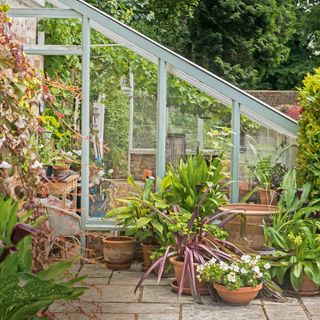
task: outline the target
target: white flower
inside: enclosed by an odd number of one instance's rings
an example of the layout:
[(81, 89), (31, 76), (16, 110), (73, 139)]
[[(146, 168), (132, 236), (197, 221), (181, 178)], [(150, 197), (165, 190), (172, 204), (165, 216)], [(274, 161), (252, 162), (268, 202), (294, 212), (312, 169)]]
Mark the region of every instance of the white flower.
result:
[(229, 273), (227, 276), (227, 280), (230, 282), (234, 282), (232, 283), (236, 282), (236, 276), (234, 272)]
[(248, 263), (251, 261), (251, 256), (247, 255), (242, 255), (240, 259), (245, 262)]
[(199, 273), (203, 272), (203, 271), (205, 268), (205, 266), (203, 265), (198, 265), (197, 268), (197, 272)]
[(244, 268), (241, 268), (240, 271), (241, 274), (246, 274), (247, 272), (248, 271)]
[(0, 169), (8, 169), (12, 167), (12, 165), (5, 161), (2, 161), (0, 164)]
[(220, 268), (224, 271), (225, 271), (229, 270), (229, 267), (225, 262), (221, 261), (220, 262)]
[(20, 134), (21, 141), (22, 140), (26, 140), (28, 137), (26, 133), (24, 133)]
[(40, 162), (36, 160), (33, 164), (32, 166), (31, 164), (31, 169), (35, 169), (42, 168), (42, 163), (40, 163)]
[(73, 153), (71, 151), (67, 151), (69, 152), (66, 152), (66, 156), (71, 157), (73, 156)]
[(255, 272), (258, 273), (260, 272), (260, 270), (259, 266), (255, 266), (251, 269)]
[(3, 145), (3, 144), (6, 140), (6, 138), (4, 137), (0, 139), (0, 149)]
[(231, 267), (233, 271), (238, 272), (239, 272), (239, 267), (236, 265), (232, 265), (232, 267)]
[(259, 255), (258, 254), (255, 258), (256, 260), (260, 260), (261, 256)]
[(113, 173), (113, 169), (109, 169), (107, 172), (109, 175)]
[(270, 263), (266, 263), (264, 266), (264, 268), (268, 270), (268, 269), (272, 268), (271, 267)]
[(261, 278), (263, 274), (260, 272), (255, 272), (254, 277), (257, 278)]
[(217, 260), (213, 257), (212, 257), (209, 262), (211, 264), (215, 264)]
[(21, 120), (18, 120), (15, 124), (18, 129), (21, 129), (25, 127), (25, 121), (20, 119)]

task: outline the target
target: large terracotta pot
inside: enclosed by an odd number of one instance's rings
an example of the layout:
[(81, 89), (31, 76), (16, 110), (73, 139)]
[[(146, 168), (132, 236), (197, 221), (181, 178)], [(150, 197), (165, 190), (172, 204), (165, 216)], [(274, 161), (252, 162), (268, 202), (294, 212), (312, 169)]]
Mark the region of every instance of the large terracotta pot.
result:
[(276, 212), (277, 208), (276, 206), (263, 205), (251, 204), (234, 204), (230, 205), (226, 205), (219, 207), (220, 211), (224, 211), (231, 210), (229, 214), (236, 212), (243, 213), (246, 218), (246, 222), (243, 236), (241, 233), (241, 217), (236, 216), (231, 220), (222, 227), (227, 231), (229, 235), (227, 240), (233, 243), (245, 246), (255, 249), (262, 249), (265, 247), (265, 243), (263, 225), (263, 219), (266, 223), (271, 217), (272, 213)]
[(145, 272), (150, 266), (151, 266), (152, 262), (150, 258), (152, 251), (159, 248), (159, 245), (145, 244), (142, 243), (141, 246), (142, 246), (143, 260), (143, 265), (142, 267)]
[[(177, 257), (173, 257), (169, 260), (172, 265), (173, 265), (176, 278), (177, 286), (178, 287), (180, 286), (182, 275), (184, 262), (180, 261), (177, 260)], [(200, 283), (197, 278), (196, 281), (196, 286), (198, 289), (200, 294), (206, 295), (210, 294), (206, 284), (202, 283)], [(184, 285), (183, 294), (191, 294), (191, 289), (189, 284), (188, 277), (185, 280)], [(197, 265), (195, 262), (194, 265), (195, 274), (197, 274), (197, 273), (196, 269)]]
[(220, 298), (226, 302), (226, 303), (233, 304), (242, 304), (240, 305), (248, 304), (256, 297), (258, 293), (262, 288), (262, 283), (256, 287), (252, 288), (253, 287), (245, 287), (229, 291), (225, 286), (218, 284), (213, 284), (213, 286), (216, 290)]
[(120, 237), (108, 237), (103, 239), (104, 249), (103, 247), (104, 258), (106, 265), (109, 269), (118, 270), (129, 269), (134, 259), (136, 250), (136, 239), (131, 237), (126, 237), (122, 236)]
[(318, 294), (320, 290), (319, 286), (318, 286), (304, 273), (302, 276), (302, 280), (299, 291), (300, 292), (303, 294), (304, 293), (308, 293), (312, 294), (313, 291), (315, 293), (313, 294)]
[(276, 205), (278, 201), (278, 193), (277, 195), (276, 191), (272, 190), (269, 191), (265, 189), (259, 189), (258, 192), (259, 197), (260, 201), (260, 204), (267, 205)]

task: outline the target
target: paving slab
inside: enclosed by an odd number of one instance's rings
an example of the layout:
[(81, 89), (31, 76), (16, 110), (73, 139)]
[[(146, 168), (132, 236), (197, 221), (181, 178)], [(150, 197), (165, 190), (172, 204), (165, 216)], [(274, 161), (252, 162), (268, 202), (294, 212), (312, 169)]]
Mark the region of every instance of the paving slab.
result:
[(133, 313), (132, 315), (126, 314), (98, 314), (100, 313), (94, 314), (86, 315), (78, 313), (56, 313), (58, 314), (54, 314), (54, 319), (59, 320), (135, 320), (135, 316)]
[(179, 320), (179, 316), (178, 314), (174, 315), (154, 314), (142, 314), (138, 315), (138, 320)]
[(320, 320), (320, 298), (319, 296), (316, 296), (312, 297), (305, 297), (301, 298), (302, 302), (306, 308), (309, 314), (313, 320)]
[[(258, 305), (239, 306), (221, 305), (217, 305), (211, 306), (205, 305), (190, 304), (186, 305), (183, 305), (182, 312), (182, 319), (185, 320), (241, 320), (265, 320), (266, 318), (263, 311), (262, 306)], [(277, 318), (282, 319), (283, 318)]]
[(284, 301), (276, 301), (264, 299), (263, 300), (264, 305), (277, 305), (282, 306), (287, 305), (296, 305), (296, 306), (300, 305), (300, 303), (298, 299), (293, 297), (286, 297)]
[(265, 304), (264, 307), (266, 312), (269, 319), (270, 320), (308, 320), (308, 318), (301, 305), (287, 304)]
[(134, 294), (134, 286), (128, 286), (108, 285), (93, 285), (81, 296), (81, 300), (91, 301), (98, 302), (138, 302), (139, 296), (139, 292), (136, 294)]
[(99, 264), (85, 264), (81, 270), (79, 275), (83, 275), (87, 274), (88, 276), (88, 278), (108, 278), (111, 276), (112, 272), (112, 270), (107, 269), (105, 265), (101, 263)]
[[(139, 281), (143, 274), (143, 272), (129, 271), (114, 271), (111, 278), (110, 283), (110, 284), (127, 285), (137, 285)], [(152, 274), (150, 274), (147, 279), (143, 282), (143, 285), (157, 285), (157, 279), (156, 275)], [(160, 285), (169, 285), (173, 279), (171, 278), (162, 278), (159, 284)]]

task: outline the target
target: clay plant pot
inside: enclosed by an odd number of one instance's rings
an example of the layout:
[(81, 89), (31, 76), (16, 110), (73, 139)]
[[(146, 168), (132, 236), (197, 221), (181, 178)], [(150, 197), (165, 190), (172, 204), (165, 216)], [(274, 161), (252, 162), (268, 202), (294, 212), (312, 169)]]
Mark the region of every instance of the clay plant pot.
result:
[[(173, 257), (169, 259), (170, 262), (173, 266), (176, 278), (176, 286), (179, 287), (181, 282), (182, 275), (184, 262), (180, 261), (177, 260), (177, 257)], [(201, 295), (208, 295), (210, 294), (206, 284), (202, 283), (199, 282), (197, 278), (196, 279), (196, 286), (198, 290)], [(189, 283), (188, 278), (186, 278), (184, 283), (183, 294), (191, 295), (191, 289)], [(194, 265), (195, 274), (197, 274), (197, 273), (196, 269), (197, 265), (195, 262)]]
[(70, 168), (70, 164), (65, 164), (63, 165), (54, 165), (52, 166), (53, 170), (53, 175), (56, 177), (61, 177), (65, 175), (68, 171)]
[(142, 180), (145, 181), (148, 177), (152, 177), (152, 170), (148, 169), (144, 169), (143, 172)]
[(271, 190), (269, 191), (265, 189), (259, 189), (258, 191), (259, 201), (260, 199), (260, 204), (267, 205), (276, 205), (278, 201), (278, 195), (276, 191), (275, 190)]
[(236, 212), (243, 213), (246, 218), (246, 221), (243, 235), (241, 232), (241, 217), (237, 216), (225, 224), (223, 227), (229, 234), (228, 239), (230, 242), (257, 250), (265, 249), (265, 240), (264, 235), (263, 220), (267, 223), (269, 219), (270, 220), (272, 213), (276, 212), (277, 208), (276, 206), (263, 205), (251, 204), (233, 204), (231, 205), (224, 205), (219, 208), (220, 211), (226, 211), (231, 209), (235, 209), (231, 211), (230, 210), (230, 214)]
[(303, 272), (300, 288), (298, 293), (302, 295), (306, 294), (308, 295), (319, 294), (320, 290), (319, 286), (318, 286), (304, 273)]
[(121, 237), (108, 237), (103, 239), (103, 251), (105, 263), (108, 269), (119, 270), (130, 269), (132, 263), (134, 259), (136, 250), (136, 239), (131, 237), (119, 236)]
[(213, 286), (216, 290), (220, 298), (224, 301), (229, 304), (244, 305), (249, 304), (256, 297), (258, 293), (262, 288), (262, 283), (257, 286), (253, 288), (251, 287), (245, 287), (229, 291), (225, 286), (218, 284), (213, 284)]
[(143, 256), (143, 263), (142, 267), (143, 271), (145, 271), (151, 266), (152, 262), (150, 258), (152, 251), (159, 248), (159, 245), (145, 244), (141, 244)]

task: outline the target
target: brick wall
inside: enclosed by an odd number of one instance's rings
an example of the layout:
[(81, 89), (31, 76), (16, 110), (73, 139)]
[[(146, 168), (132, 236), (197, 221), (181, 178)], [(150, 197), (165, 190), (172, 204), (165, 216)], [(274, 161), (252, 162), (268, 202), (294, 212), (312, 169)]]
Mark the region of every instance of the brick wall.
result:
[[(22, 18), (12, 18), (12, 30), (16, 35), (17, 40), (22, 44), (36, 44), (38, 40), (37, 23), (37, 18)], [(8, 3), (11, 8), (31, 8), (44, 6), (46, 0), (9, 0)], [(30, 61), (32, 66), (36, 69), (41, 70), (43, 69), (43, 56), (29, 55), (28, 57)]]
[(248, 90), (247, 92), (252, 95), (273, 107), (278, 107), (284, 105), (293, 105), (298, 103), (298, 98), (299, 94), (298, 91), (282, 91), (262, 90)]

